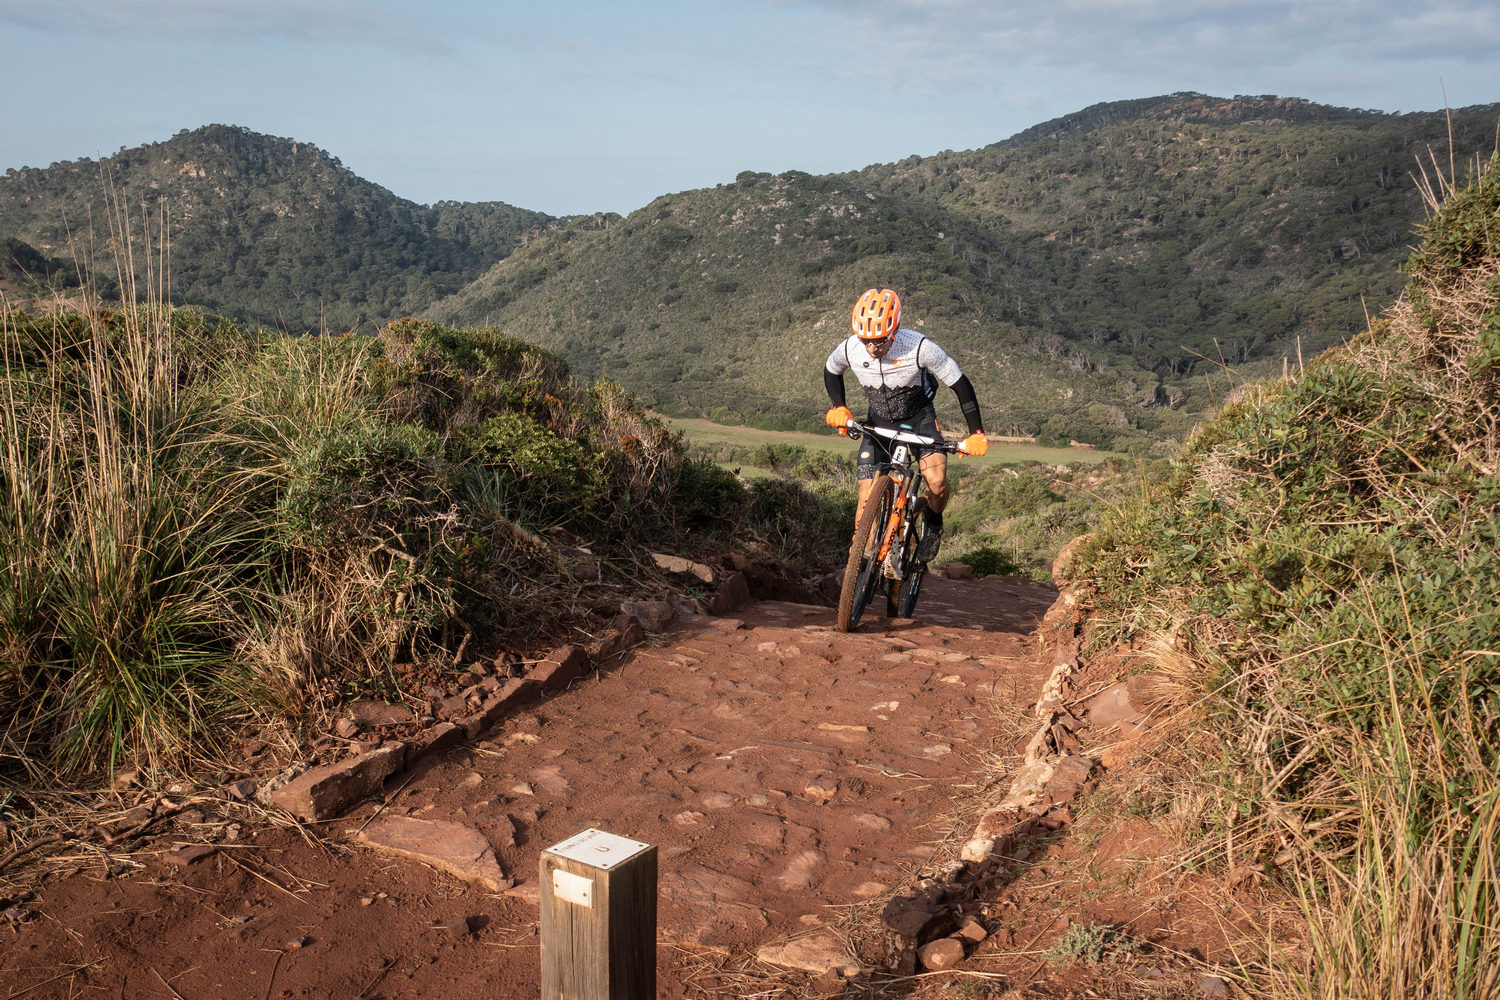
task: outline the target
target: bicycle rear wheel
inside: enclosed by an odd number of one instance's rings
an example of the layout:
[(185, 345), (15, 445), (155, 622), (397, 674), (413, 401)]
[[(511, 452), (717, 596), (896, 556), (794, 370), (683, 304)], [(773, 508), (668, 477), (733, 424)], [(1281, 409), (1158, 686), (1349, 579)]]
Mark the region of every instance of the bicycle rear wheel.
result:
[(879, 548), (894, 500), (895, 482), (888, 476), (881, 476), (874, 481), (863, 511), (857, 523), (843, 578), (836, 622), (837, 630), (847, 632), (857, 625), (880, 580)]

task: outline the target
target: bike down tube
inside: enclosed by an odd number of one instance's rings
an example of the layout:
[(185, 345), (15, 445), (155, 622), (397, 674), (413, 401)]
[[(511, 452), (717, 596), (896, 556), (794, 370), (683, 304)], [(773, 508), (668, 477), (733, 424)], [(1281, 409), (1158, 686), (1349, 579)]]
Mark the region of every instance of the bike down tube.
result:
[(876, 561), (883, 563), (889, 554), (892, 545), (898, 533), (904, 514), (909, 493), (908, 484), (903, 476), (900, 482), (889, 519), (882, 536), (881, 544), (876, 556)]

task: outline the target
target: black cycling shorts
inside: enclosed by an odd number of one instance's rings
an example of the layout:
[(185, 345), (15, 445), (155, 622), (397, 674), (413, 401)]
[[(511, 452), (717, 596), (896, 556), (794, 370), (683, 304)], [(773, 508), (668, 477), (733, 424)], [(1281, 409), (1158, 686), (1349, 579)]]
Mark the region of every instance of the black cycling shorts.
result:
[[(864, 480), (876, 478), (880, 471), (880, 466), (890, 462), (892, 446), (896, 443), (887, 438), (872, 434), (865, 434), (861, 440), (857, 457), (857, 479)], [(922, 435), (942, 439), (937, 426), (935, 408), (930, 405), (910, 419), (899, 423), (880, 419), (868, 414), (865, 423), (875, 426), (906, 430)], [(923, 446), (909, 445), (915, 452), (919, 460), (927, 454), (937, 452), (937, 449)]]

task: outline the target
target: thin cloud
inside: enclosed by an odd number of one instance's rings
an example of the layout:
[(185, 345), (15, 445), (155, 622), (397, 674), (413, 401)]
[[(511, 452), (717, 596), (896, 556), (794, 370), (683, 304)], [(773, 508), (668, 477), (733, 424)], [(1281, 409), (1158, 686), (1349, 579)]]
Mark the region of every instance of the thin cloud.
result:
[(452, 47), (427, 23), (391, 7), (363, 0), (258, 0), (254, 4), (235, 0), (73, 0), (67, 3), (38, 3), (33, 0), (0, 0), (0, 24), (47, 32), (234, 43), (278, 41), (312, 44), (342, 44), (446, 54)]
[[(1374, 56), (1397, 61), (1489, 62), (1500, 49), (1500, 15), (1490, 0), (1435, 0), (1414, 8), (1407, 0), (1349, 0), (1311, 4), (1298, 0), (1032, 0), (998, 3), (989, 0), (746, 0), (769, 8), (814, 10), (844, 23), (847, 44), (867, 54), (882, 50), (890, 55), (873, 71), (904, 75), (915, 85), (978, 84), (1030, 68), (1065, 69), (1119, 78), (1172, 71), (1185, 78), (1221, 79), (1232, 72), (1260, 76), (1266, 67), (1309, 67), (1331, 58), (1362, 61)], [(872, 60), (858, 60), (846, 65), (869, 66)]]

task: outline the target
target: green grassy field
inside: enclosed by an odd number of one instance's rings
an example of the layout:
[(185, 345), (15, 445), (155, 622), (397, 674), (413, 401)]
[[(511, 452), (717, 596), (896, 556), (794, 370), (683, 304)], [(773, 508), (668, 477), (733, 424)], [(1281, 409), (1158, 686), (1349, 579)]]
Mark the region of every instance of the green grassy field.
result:
[[(673, 429), (682, 432), (690, 445), (716, 446), (721, 445), (752, 449), (771, 443), (799, 445), (808, 449), (844, 454), (852, 451), (850, 442), (830, 431), (826, 434), (762, 430), (743, 426), (720, 425), (703, 419), (664, 418)], [(1096, 464), (1113, 457), (1122, 457), (1117, 452), (1076, 448), (1057, 448), (1028, 444), (992, 442), (987, 455), (980, 459), (967, 458), (962, 460), (981, 468), (986, 466), (1027, 463), (1042, 463), (1050, 465)]]

